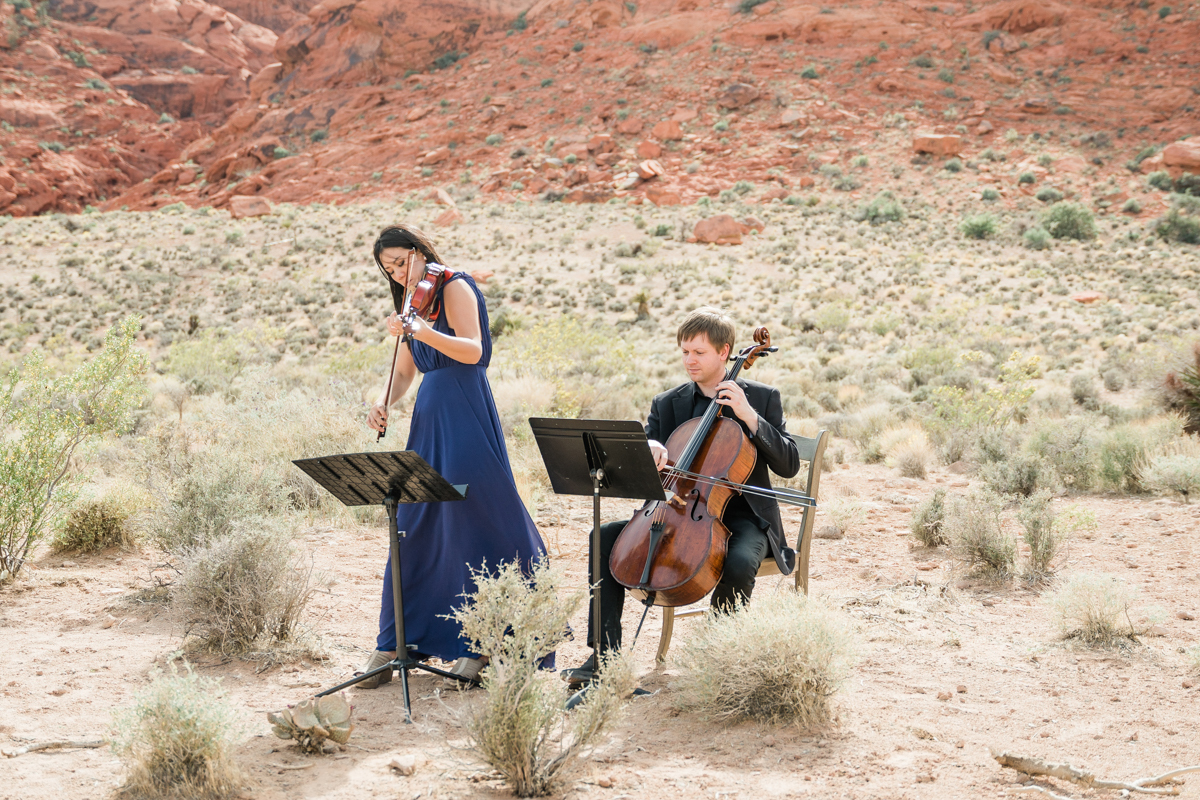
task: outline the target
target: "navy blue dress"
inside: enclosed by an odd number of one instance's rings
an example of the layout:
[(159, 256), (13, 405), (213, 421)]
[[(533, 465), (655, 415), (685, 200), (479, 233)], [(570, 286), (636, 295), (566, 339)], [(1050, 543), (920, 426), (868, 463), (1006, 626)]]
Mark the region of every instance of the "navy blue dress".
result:
[[(517, 558), (526, 570), (546, 552), (542, 540), (516, 489), (500, 422), (486, 374), (492, 351), (485, 301), (471, 276), (457, 272), (443, 287), (456, 280), (468, 283), (478, 302), (483, 355), (477, 364), (467, 366), (414, 339), (410, 344), (414, 363), (424, 376), (415, 401), (407, 449), (417, 452), (452, 484), (470, 484), (466, 501), (399, 505), (398, 529), (408, 534), (400, 540), (406, 642), (420, 654), (449, 661), (472, 654), (456, 622), (443, 618), (476, 590), (469, 571), (486, 565), (490, 571)], [(396, 650), (390, 558), (385, 571), (377, 650)], [(432, 326), (438, 332), (455, 336), (444, 310)]]

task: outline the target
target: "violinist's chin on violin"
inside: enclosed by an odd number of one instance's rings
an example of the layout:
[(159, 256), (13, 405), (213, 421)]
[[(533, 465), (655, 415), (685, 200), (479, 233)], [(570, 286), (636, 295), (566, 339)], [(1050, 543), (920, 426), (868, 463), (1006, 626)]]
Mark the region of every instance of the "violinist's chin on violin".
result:
[[(626, 589), (642, 589), (653, 604), (671, 606), (691, 604), (711, 593), (711, 605), (719, 611), (730, 610), (750, 598), (759, 567), (765, 558), (775, 559), (783, 575), (793, 570), (796, 559), (784, 536), (778, 503), (812, 504), (804, 495), (770, 486), (769, 471), (788, 479), (799, 472), (800, 461), (795, 442), (787, 435), (779, 390), (740, 375), (775, 350), (765, 327), (756, 329), (753, 342), (734, 357), (735, 329), (731, 318), (716, 308), (702, 308), (690, 313), (677, 329), (677, 343), (686, 381), (654, 398), (644, 427), (669, 500), (648, 502), (630, 519), (601, 525), (600, 620), (589, 620), (589, 642), (601, 652), (622, 645), (621, 613)], [(587, 680), (594, 666), (590, 662), (567, 673), (568, 680)]]

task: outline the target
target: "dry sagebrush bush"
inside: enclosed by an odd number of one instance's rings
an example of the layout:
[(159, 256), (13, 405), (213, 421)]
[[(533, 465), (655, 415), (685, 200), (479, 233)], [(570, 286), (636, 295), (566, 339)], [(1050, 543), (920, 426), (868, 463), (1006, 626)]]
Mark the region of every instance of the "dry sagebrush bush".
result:
[(131, 519), (143, 506), (143, 499), (128, 492), (118, 493), (96, 500), (89, 500), (74, 507), (56, 529), (52, 544), (56, 552), (91, 552), (113, 547), (131, 548), (137, 541), (137, 532)]
[(195, 675), (189, 663), (182, 674), (172, 660), (169, 672), (158, 671), (152, 683), (136, 695), (132, 707), (117, 715), (111, 740), (113, 750), (128, 766), (130, 772), (121, 794), (134, 798), (182, 798), (201, 800), (233, 797), (244, 781), (234, 762), (233, 751), (239, 731), (235, 710), (225, 699), (217, 681)]
[(730, 722), (751, 719), (772, 723), (793, 723), (802, 727), (814, 727), (831, 721), (833, 697), (848, 676), (853, 662), (854, 642), (847, 621), (821, 603), (800, 593), (784, 591), (759, 596), (732, 614), (711, 614), (697, 633), (683, 644), (679, 658), (681, 673), (676, 685), (676, 702), (680, 709), (697, 712), (705, 718)]
[(274, 522), (238, 522), (230, 532), (181, 554), (182, 570), (175, 596), (189, 635), (195, 636), (204, 647), (228, 655), (245, 655), (257, 649), (268, 651), (295, 640), (300, 618), (315, 588), (312, 565), (297, 554), (289, 535)]
[(1001, 522), (1002, 501), (991, 493), (980, 493), (965, 497), (958, 497), (948, 504), (944, 524), (945, 533), (958, 555), (968, 566), (997, 578), (1001, 578), (1010, 574), (1015, 566), (1016, 544), (1012, 536), (1004, 531)]
[(1147, 464), (1143, 465), (1140, 472), (1142, 482), (1147, 488), (1162, 493), (1178, 493), (1186, 504), (1190, 497), (1200, 491), (1200, 439), (1186, 435), (1167, 444), (1158, 455), (1151, 457)]
[(543, 559), (527, 576), (512, 562), (490, 574), (485, 566), (473, 575), (478, 589), (453, 614), (474, 651), (491, 657), (481, 676), (486, 696), (466, 710), (464, 722), (470, 742), (483, 760), (503, 775), (511, 790), (520, 797), (544, 796), (575, 774), (582, 756), (601, 731), (617, 718), (633, 685), (631, 666), (621, 654), (614, 653), (604, 660), (584, 702), (567, 716), (560, 682), (554, 674), (540, 670), (542, 659), (565, 640), (569, 619), (584, 598), (584, 590), (573, 591), (563, 600), (558, 597), (563, 575)]
[(946, 489), (937, 489), (930, 498), (924, 501), (915, 508), (910, 523), (910, 529), (915, 537), (926, 547), (935, 547), (949, 544), (945, 531), (945, 507)]
[(1059, 628), (1065, 638), (1075, 638), (1089, 645), (1112, 645), (1123, 639), (1135, 636), (1137, 632), (1131, 617), (1131, 609), (1137, 598), (1137, 590), (1111, 574), (1080, 573), (1072, 576), (1068, 582), (1048, 598)]

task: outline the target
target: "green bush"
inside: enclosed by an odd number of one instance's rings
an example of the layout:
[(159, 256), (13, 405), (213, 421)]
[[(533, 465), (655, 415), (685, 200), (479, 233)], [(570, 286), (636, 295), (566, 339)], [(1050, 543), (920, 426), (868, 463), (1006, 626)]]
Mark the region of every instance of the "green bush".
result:
[(1018, 182), (1019, 185), (1028, 184), (1032, 184), (1036, 182), (1036, 176), (1031, 172), (1024, 172), (1019, 175)]
[(1124, 213), (1137, 214), (1141, 212), (1143, 207), (1140, 202), (1135, 198), (1130, 198), (1122, 205), (1122, 210)]
[(819, 73), (815, 67), (810, 65), (803, 70), (800, 76), (805, 79), (817, 79), (820, 77)]
[(981, 193), (981, 199), (985, 202), (995, 202), (1000, 199), (1000, 195), (998, 191), (992, 188), (984, 188)]
[(934, 62), (930, 56), (926, 54), (922, 54), (911, 61), (913, 65), (923, 69), (930, 69), (935, 66)]
[(948, 68), (941, 68), (938, 73), (938, 78), (942, 81), (949, 84), (954, 83), (955, 75), (953, 71)]
[(485, 137), (485, 144), (489, 146), (499, 146), (503, 141), (503, 136), (497, 133), (495, 134), (491, 134)]
[(1036, 250), (1042, 250), (1046, 249), (1050, 246), (1051, 236), (1045, 229), (1040, 226), (1035, 226), (1025, 231), (1022, 237), (1023, 244), (1026, 248)]
[(1038, 191), (1035, 195), (1036, 199), (1044, 203), (1052, 204), (1061, 201), (1064, 196), (1062, 192), (1053, 187), (1045, 186)]
[(1072, 576), (1064, 586), (1049, 596), (1048, 600), (1063, 636), (1067, 638), (1076, 638), (1089, 645), (1110, 646), (1137, 633), (1131, 623), (1131, 610), (1137, 598), (1137, 591), (1115, 576), (1103, 574), (1081, 573)]
[(1043, 219), (1043, 226), (1053, 238), (1060, 239), (1091, 240), (1096, 237), (1096, 229), (1093, 214), (1083, 205), (1076, 203), (1057, 203), (1048, 210)]
[(1177, 208), (1171, 208), (1165, 216), (1156, 222), (1154, 230), (1156, 234), (1165, 240), (1182, 243), (1193, 244), (1200, 244), (1200, 217), (1194, 216), (1186, 216)]
[(878, 224), (882, 222), (897, 222), (903, 220), (906, 215), (903, 205), (890, 190), (884, 190), (878, 194), (867, 204), (859, 208), (855, 215), (856, 219), (868, 221), (873, 224)]
[(129, 315), (108, 331), (101, 353), (69, 374), (54, 378), (41, 350), (27, 356), (21, 368), (10, 371), (6, 385), (0, 384), (0, 521), (0, 584), (17, 576), (31, 550), (60, 512), (75, 499), (80, 472), (70, 467), (83, 443), (104, 433), (127, 431), (133, 422), (133, 415), (142, 398), (147, 360), (134, 344), (142, 323), (139, 315)]
[(310, 135), (310, 141), (313, 143), (317, 143), (323, 141), (328, 138), (328, 129), (319, 129), (313, 131)]
[(996, 220), (992, 215), (988, 214), (968, 216), (960, 225), (960, 230), (965, 237), (978, 240), (988, 238), (994, 235), (996, 231)]
[(1147, 177), (1147, 183), (1152, 187), (1164, 191), (1171, 191), (1173, 184), (1169, 174), (1165, 171), (1160, 171), (1151, 172)]
[(678, 660), (681, 670), (675, 686), (675, 704), (683, 710), (697, 713), (706, 719), (732, 723), (744, 720), (794, 724), (805, 729), (827, 723), (832, 715), (832, 698), (847, 679), (854, 659), (854, 641), (849, 627), (843, 617), (815, 599), (790, 591), (764, 593), (732, 613), (710, 615), (695, 634), (683, 644)]
[(199, 677), (188, 664), (181, 675), (172, 659), (169, 674), (158, 670), (149, 686), (136, 694), (131, 708), (115, 716), (112, 749), (130, 769), (124, 789), (127, 796), (142, 798), (188, 798), (218, 800), (236, 796), (245, 780), (235, 764), (234, 753), (240, 731), (237, 723), (238, 713), (224, 695), (217, 680)]
[(1182, 497), (1185, 503), (1189, 501), (1191, 495), (1200, 493), (1200, 455), (1177, 453), (1154, 457), (1142, 471), (1142, 483), (1152, 490), (1164, 493), (1177, 493)]
[(944, 163), (943, 168), (947, 171), (953, 173), (958, 173), (962, 171), (963, 165), (960, 159), (956, 158), (951, 158)]

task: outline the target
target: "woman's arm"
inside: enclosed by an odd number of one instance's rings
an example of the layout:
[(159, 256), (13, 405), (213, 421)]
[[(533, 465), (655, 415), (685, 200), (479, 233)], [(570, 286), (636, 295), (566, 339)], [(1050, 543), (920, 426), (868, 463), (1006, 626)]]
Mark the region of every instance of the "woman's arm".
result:
[(391, 384), (391, 397), (384, 396), (387, 391), (387, 384), (381, 391), (379, 398), (370, 411), (368, 417), (368, 425), (372, 430), (381, 431), (386, 427), (388, 416), (388, 411), (393, 403), (403, 397), (411, 385), (416, 372), (410, 349), (407, 344), (401, 343), (397, 354), (395, 367)]
[(413, 329), (413, 337), (455, 360), (468, 365), (478, 364), (483, 352), (478, 301), (474, 292), (465, 281), (453, 281), (445, 286), (443, 293), (444, 310), (449, 324), (457, 335), (451, 336), (435, 331), (429, 324), (416, 319)]

